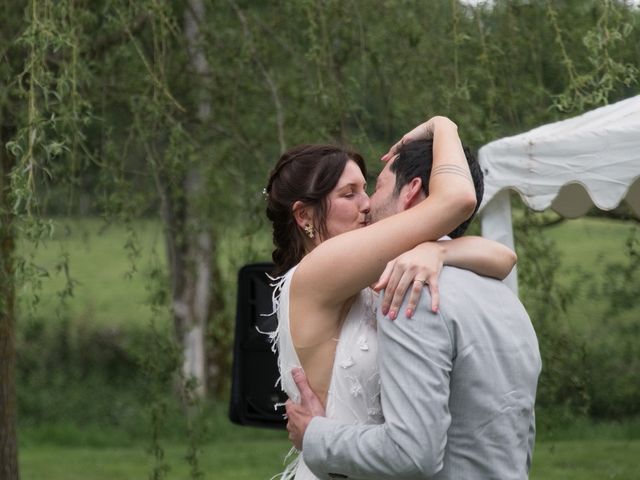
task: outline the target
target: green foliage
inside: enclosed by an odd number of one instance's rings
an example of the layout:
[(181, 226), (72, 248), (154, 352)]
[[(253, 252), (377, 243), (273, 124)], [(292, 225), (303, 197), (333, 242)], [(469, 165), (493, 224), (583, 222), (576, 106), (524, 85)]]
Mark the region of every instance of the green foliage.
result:
[(633, 17), (630, 10), (614, 0), (593, 3), (592, 9), (598, 17), (594, 28), (585, 33), (582, 40), (587, 52), (587, 70), (580, 74), (568, 54), (563, 40), (563, 32), (558, 23), (558, 14), (548, 0), (548, 15), (556, 34), (555, 39), (561, 49), (569, 81), (563, 92), (555, 97), (554, 106), (561, 111), (576, 111), (581, 112), (588, 108), (607, 104), (612, 93), (621, 86), (628, 87), (637, 82), (639, 72), (637, 64), (620, 62), (615, 58), (619, 48), (624, 46), (624, 42), (629, 41), (633, 28)]
[(618, 417), (636, 409), (640, 402), (640, 391), (633, 386), (640, 384), (640, 346), (637, 340), (640, 330), (640, 323), (637, 312), (640, 306), (640, 244), (638, 236), (638, 227), (636, 224), (629, 232), (624, 244), (624, 262), (607, 262), (601, 283), (595, 282), (594, 289), (601, 298), (608, 299), (608, 305), (602, 318), (604, 325), (611, 333), (605, 337), (601, 337), (589, 354), (588, 359), (592, 374), (589, 380), (592, 400), (591, 413), (596, 416)]
[(133, 352), (137, 343), (141, 344), (144, 337), (141, 329), (128, 331), (126, 337), (119, 332), (106, 329), (96, 329), (89, 326), (78, 330), (70, 327), (70, 322), (64, 319), (55, 327), (41, 318), (33, 318), (22, 327), (18, 342), (19, 353), (18, 372), (20, 380), (18, 387), (18, 403), (21, 416), (28, 425), (68, 423), (78, 426), (88, 424), (121, 429), (125, 432), (135, 432), (140, 420), (134, 409), (142, 405), (142, 397), (135, 390), (141, 390), (142, 383), (139, 376), (130, 374), (139, 369)]
[(625, 261), (612, 263), (608, 265), (605, 272), (605, 277), (602, 286), (602, 293), (610, 302), (610, 307), (607, 313), (610, 315), (614, 315), (622, 311), (632, 309), (640, 304), (640, 236), (639, 229), (636, 224), (635, 229), (631, 229), (625, 243)]
[[(259, 208), (261, 184), (282, 147), (305, 141), (337, 140), (352, 143), (372, 159), (418, 119), (443, 112), (459, 121), (466, 142), (476, 147), (495, 137), (517, 132), (558, 117), (550, 107), (578, 111), (637, 92), (637, 14), (621, 2), (536, 2), (502, 1), (472, 7), (444, 1), (433, 2), (426, 13), (421, 1), (381, 2), (373, 9), (366, 1), (346, 2), (290, 1), (280, 6), (235, 0), (206, 11), (200, 25), (203, 37), (199, 44), (210, 71), (205, 75), (191, 71), (183, 28), (184, 2), (105, 0), (89, 5), (64, 0), (53, 9), (51, 0), (32, 0), (27, 11), (27, 26), (13, 48), (28, 53), (27, 62), (6, 75), (22, 80), (14, 83), (16, 100), (27, 100), (17, 123), (22, 126), (8, 145), (22, 167), (14, 170), (15, 206), (28, 210), (37, 204), (49, 213), (98, 212), (123, 220), (156, 212), (164, 194), (178, 203), (185, 199), (184, 178), (191, 166), (199, 168), (204, 186), (190, 204), (199, 223), (226, 223), (237, 218), (236, 212)], [(204, 101), (211, 112), (206, 122), (199, 120), (199, 108)], [(21, 9), (17, 9), (13, 29), (18, 29)], [(560, 51), (546, 47), (557, 43)]]
[(536, 214), (525, 208), (514, 228), (519, 256), (519, 271), (520, 295), (531, 318), (537, 334), (542, 358), (543, 368), (538, 387), (537, 404), (544, 407), (557, 406), (566, 411), (587, 413), (589, 405), (586, 384), (585, 343), (562, 320), (571, 301), (575, 285), (564, 285), (558, 281), (558, 275), (561, 264), (558, 260), (559, 254), (554, 244), (543, 232), (543, 225), (547, 222), (544, 215)]
[[(553, 325), (568, 339), (564, 350), (554, 353), (549, 345), (543, 357), (550, 356), (557, 361), (544, 366), (541, 382), (542, 389), (539, 398), (550, 408), (556, 408), (558, 416), (574, 417), (578, 404), (593, 417), (617, 418), (637, 414), (640, 381), (638, 363), (638, 305), (635, 296), (633, 301), (625, 305), (608, 292), (621, 285), (620, 279), (634, 270), (632, 255), (637, 226), (624, 222), (599, 219), (580, 219), (546, 230), (545, 235), (555, 241), (555, 254), (563, 260), (555, 281), (571, 292), (571, 301)], [(575, 376), (580, 389), (576, 390), (575, 384), (562, 380), (562, 374), (551, 385), (563, 402), (551, 401), (543, 394), (550, 391), (547, 385), (555, 372), (565, 372), (565, 376)], [(632, 280), (623, 287), (631, 292), (637, 292), (638, 284)]]

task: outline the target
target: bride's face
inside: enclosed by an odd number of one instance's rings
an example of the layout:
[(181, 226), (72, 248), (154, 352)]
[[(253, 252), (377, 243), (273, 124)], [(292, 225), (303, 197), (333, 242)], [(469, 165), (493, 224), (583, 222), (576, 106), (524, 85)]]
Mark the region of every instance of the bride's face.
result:
[(336, 186), (330, 193), (328, 197), (328, 207), (326, 223), (328, 238), (365, 226), (368, 220), (368, 215), (370, 206), (369, 197), (366, 192), (366, 181), (358, 165), (354, 161), (349, 160)]

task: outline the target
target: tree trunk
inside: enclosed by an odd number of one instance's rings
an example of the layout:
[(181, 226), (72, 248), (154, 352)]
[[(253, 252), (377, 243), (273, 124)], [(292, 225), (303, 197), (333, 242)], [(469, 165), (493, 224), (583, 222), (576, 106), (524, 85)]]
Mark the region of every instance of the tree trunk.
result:
[(178, 268), (172, 272), (173, 282), (172, 296), (174, 320), (177, 337), (181, 345), (183, 353), (183, 364), (182, 371), (185, 381), (196, 380), (197, 384), (193, 392), (199, 397), (204, 397), (206, 393), (207, 379), (207, 371), (205, 349), (205, 337), (210, 310), (211, 288), (211, 239), (208, 233), (195, 234), (191, 232), (184, 232), (187, 237), (188, 246), (182, 259), (174, 263)]
[[(183, 365), (182, 370), (185, 381), (196, 379), (197, 383), (193, 393), (200, 397), (206, 396), (207, 387), (207, 369), (206, 340), (207, 325), (211, 316), (213, 280), (213, 266), (215, 265), (213, 237), (209, 229), (199, 224), (197, 214), (194, 210), (197, 198), (203, 192), (202, 177), (199, 168), (193, 168), (186, 175), (182, 182), (184, 192), (171, 193), (169, 182), (157, 182), (163, 198), (163, 215), (167, 229), (167, 241), (171, 280), (171, 291), (175, 330), (183, 352)], [(201, 38), (199, 25), (204, 19), (205, 12), (203, 2), (199, 0), (189, 0), (184, 16), (184, 27), (190, 59), (190, 65), (195, 74), (203, 78), (209, 71), (209, 66), (200, 46)], [(204, 124), (211, 116), (211, 101), (203, 88), (197, 107), (197, 117)]]
[(15, 241), (14, 218), (11, 212), (10, 185), (9, 174), (14, 166), (14, 158), (5, 148), (6, 141), (14, 136), (15, 128), (2, 126), (0, 133), (0, 480), (15, 480), (19, 478), (17, 447), (16, 419), (17, 413), (15, 374), (16, 353), (15, 348), (15, 293), (14, 260)]
[[(197, 383), (193, 393), (200, 398), (206, 395), (207, 379), (207, 366), (205, 351), (205, 340), (206, 328), (211, 311), (211, 277), (212, 245), (211, 236), (207, 233), (197, 234), (194, 226), (189, 223), (190, 216), (188, 195), (173, 191), (170, 180), (162, 170), (154, 170), (155, 182), (161, 201), (161, 212), (164, 225), (170, 280), (170, 288), (175, 334), (183, 353), (182, 374), (185, 382), (196, 379)], [(190, 192), (189, 182), (184, 179), (176, 183), (186, 192)]]

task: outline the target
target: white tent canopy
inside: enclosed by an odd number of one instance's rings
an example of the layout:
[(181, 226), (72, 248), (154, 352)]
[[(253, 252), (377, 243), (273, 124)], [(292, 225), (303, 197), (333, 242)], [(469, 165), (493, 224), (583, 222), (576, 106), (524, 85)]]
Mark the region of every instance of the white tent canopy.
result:
[[(573, 218), (583, 215), (594, 205), (602, 210), (611, 210), (618, 206), (624, 198), (636, 216), (640, 217), (640, 95), (632, 98), (588, 112), (580, 116), (542, 126), (525, 133), (491, 142), (479, 149), (479, 161), (485, 174), (485, 193), (481, 207), (483, 236), (499, 241), (513, 248), (513, 242), (509, 190), (516, 190), (528, 206), (534, 210), (540, 211), (550, 207), (562, 216)], [(505, 281), (517, 292), (517, 276), (515, 270)]]

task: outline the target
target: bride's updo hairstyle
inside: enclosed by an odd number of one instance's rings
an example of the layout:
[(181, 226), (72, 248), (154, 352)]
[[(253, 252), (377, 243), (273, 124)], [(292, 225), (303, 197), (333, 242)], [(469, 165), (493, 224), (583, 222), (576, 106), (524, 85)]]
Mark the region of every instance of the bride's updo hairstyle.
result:
[(309, 144), (294, 147), (283, 154), (270, 174), (266, 189), (267, 203), (266, 213), (273, 226), (273, 241), (275, 248), (272, 254), (272, 258), (275, 264), (275, 275), (281, 275), (300, 262), (305, 254), (305, 233), (296, 223), (293, 213), (293, 205), (297, 200), (314, 209), (315, 214), (314, 229), (320, 237), (326, 239), (326, 217), (329, 210), (328, 195), (337, 184), (349, 160), (354, 160), (366, 178), (366, 171), (363, 158), (356, 152), (337, 146), (325, 144)]

